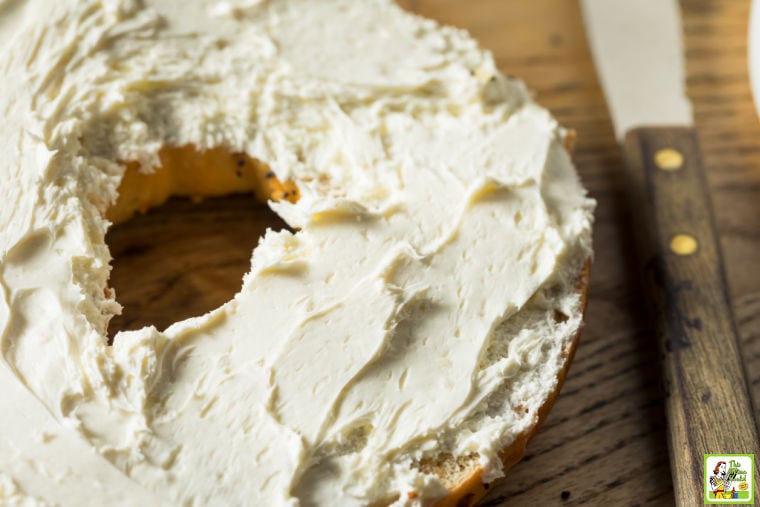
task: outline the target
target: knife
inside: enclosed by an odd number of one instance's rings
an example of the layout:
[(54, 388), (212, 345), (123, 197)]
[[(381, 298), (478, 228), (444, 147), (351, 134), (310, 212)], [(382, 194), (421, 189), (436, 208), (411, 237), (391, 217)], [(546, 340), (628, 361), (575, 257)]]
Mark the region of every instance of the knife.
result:
[[(654, 330), (659, 339), (668, 431), (668, 447), (676, 502), (680, 505), (695, 505), (708, 499), (705, 485), (704, 454), (746, 454), (760, 452), (757, 431), (728, 294), (721, 253), (690, 104), (685, 92), (685, 69), (678, 0), (581, 0), (586, 33), (625, 162), (628, 197), (631, 205), (643, 283)], [(756, 469), (754, 485), (760, 484)]]

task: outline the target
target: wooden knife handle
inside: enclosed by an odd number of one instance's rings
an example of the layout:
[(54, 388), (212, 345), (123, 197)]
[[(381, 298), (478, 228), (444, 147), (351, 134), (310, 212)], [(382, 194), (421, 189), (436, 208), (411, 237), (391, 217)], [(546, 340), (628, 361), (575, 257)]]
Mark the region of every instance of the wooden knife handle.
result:
[[(723, 269), (721, 252), (695, 130), (691, 128), (637, 128), (627, 134), (624, 145), (630, 201), (632, 207), (645, 291), (655, 332), (660, 340), (669, 438), (669, 453), (676, 501), (681, 505), (703, 504), (704, 486), (703, 455), (709, 453), (760, 453), (758, 436)], [(756, 469), (754, 487), (760, 487)]]

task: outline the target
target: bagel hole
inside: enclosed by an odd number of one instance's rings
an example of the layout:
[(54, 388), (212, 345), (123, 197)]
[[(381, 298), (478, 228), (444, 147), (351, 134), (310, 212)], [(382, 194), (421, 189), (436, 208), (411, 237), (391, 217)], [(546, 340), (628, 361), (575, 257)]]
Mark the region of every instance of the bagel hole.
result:
[(123, 307), (121, 315), (114, 316), (109, 323), (108, 331), (109, 343), (118, 331), (139, 329), (152, 324), (161, 331), (175, 322), (206, 313), (226, 303), (240, 290), (243, 276), (249, 271), (252, 252), (268, 227), (274, 230), (289, 229), (285, 223), (265, 205), (258, 202), (250, 194), (210, 198), (195, 204), (190, 199), (174, 197), (165, 204), (152, 209), (110, 229), (105, 238), (113, 258), (109, 286), (115, 290), (117, 300)]
[[(229, 301), (241, 289), (243, 276), (249, 271), (252, 252), (268, 228), (276, 231), (291, 230), (284, 221), (263, 202), (263, 197), (278, 198), (251, 186), (249, 182), (232, 189), (233, 194), (207, 197), (201, 195), (208, 187), (194, 189), (194, 197), (171, 196), (162, 205), (150, 203), (145, 213), (134, 213), (117, 202), (115, 207), (122, 218), (106, 232), (106, 241), (113, 260), (108, 290), (114, 289), (117, 300), (123, 308), (121, 315), (112, 316), (106, 333), (110, 344), (119, 331), (134, 330), (152, 325), (161, 331), (176, 322), (214, 310)], [(166, 187), (164, 169), (159, 169), (152, 175), (140, 175), (142, 189), (126, 189), (131, 198), (146, 193), (156, 195), (153, 180)], [(207, 171), (238, 171), (253, 159), (229, 152), (230, 164), (215, 164)], [(196, 170), (186, 164), (179, 164), (184, 172)], [(161, 188), (170, 195), (177, 193), (175, 188)], [(180, 148), (190, 156), (197, 155), (192, 149)], [(129, 205), (139, 210), (139, 206)]]

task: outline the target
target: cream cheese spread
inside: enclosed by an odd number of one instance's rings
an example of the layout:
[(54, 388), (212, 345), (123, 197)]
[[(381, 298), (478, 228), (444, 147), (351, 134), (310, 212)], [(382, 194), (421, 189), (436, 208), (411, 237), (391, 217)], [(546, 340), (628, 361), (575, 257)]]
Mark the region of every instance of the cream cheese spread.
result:
[[(521, 83), (499, 74), (492, 57), (463, 32), (408, 14), (388, 0), (96, 0), (6, 0), (0, 4), (0, 364), (0, 505), (366, 505), (372, 503), (416, 504), (447, 493), (436, 478), (417, 467), (421, 459), (477, 453), (488, 479), (500, 475), (498, 451), (535, 422), (536, 412), (555, 387), (566, 344), (581, 324), (575, 280), (590, 251), (592, 200), (586, 197), (563, 145), (564, 133), (547, 111), (535, 104)], [(158, 330), (152, 327), (117, 334), (111, 347), (103, 334), (109, 318), (121, 310), (107, 288), (110, 256), (104, 241), (106, 209), (115, 199), (125, 160), (137, 160), (150, 172), (163, 145), (187, 145), (244, 152), (268, 164), (280, 179), (296, 181), (302, 196), (297, 203), (269, 203), (297, 232), (268, 232), (255, 249), (239, 294), (217, 310)]]

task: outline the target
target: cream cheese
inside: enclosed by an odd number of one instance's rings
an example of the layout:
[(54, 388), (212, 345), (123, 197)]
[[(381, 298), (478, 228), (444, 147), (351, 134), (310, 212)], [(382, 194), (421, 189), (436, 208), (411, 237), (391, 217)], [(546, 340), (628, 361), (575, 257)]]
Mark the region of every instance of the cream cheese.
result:
[[(375, 502), (414, 504), (446, 494), (441, 484), (414, 464), (445, 451), (457, 455), (478, 452), (488, 479), (500, 475), (498, 451), (534, 422), (537, 410), (555, 386), (565, 346), (581, 324), (574, 281), (590, 251), (592, 200), (586, 197), (563, 145), (563, 133), (549, 113), (533, 102), (521, 83), (498, 74), (493, 59), (464, 32), (407, 14), (389, 0), (245, 0), (233, 1), (125, 0), (9, 1), (1, 3), (0, 111), (0, 351), (0, 504), (26, 505), (364, 505)], [(239, 294), (220, 308), (161, 330), (153, 328), (118, 333), (111, 348), (102, 333), (120, 306), (106, 294), (110, 255), (104, 241), (106, 208), (113, 202), (124, 168), (116, 160), (138, 160), (149, 171), (161, 146), (189, 144), (243, 151), (267, 163), (281, 180), (294, 179), (303, 197), (296, 203), (269, 203), (297, 232), (268, 232), (256, 248)], [(550, 319), (556, 309), (569, 317), (562, 323)]]

